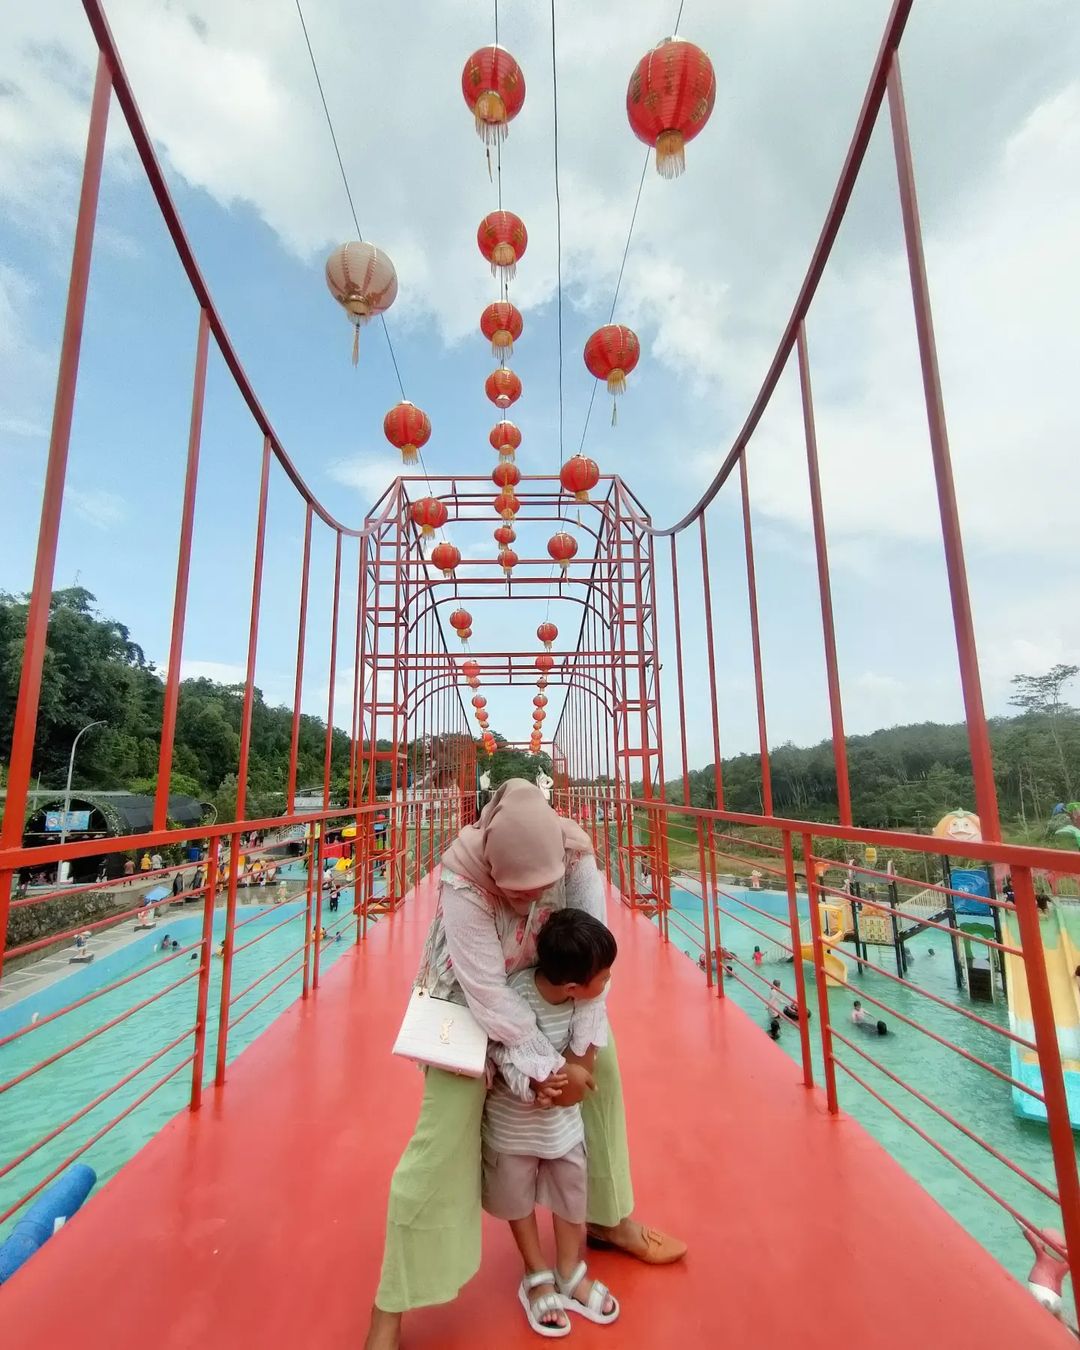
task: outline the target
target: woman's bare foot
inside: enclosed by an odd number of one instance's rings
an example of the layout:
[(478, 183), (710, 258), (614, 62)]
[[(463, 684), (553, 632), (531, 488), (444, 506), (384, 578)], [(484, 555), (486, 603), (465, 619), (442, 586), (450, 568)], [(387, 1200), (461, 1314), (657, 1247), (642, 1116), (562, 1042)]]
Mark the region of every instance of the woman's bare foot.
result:
[(628, 1217), (612, 1228), (590, 1224), (587, 1231), (589, 1245), (601, 1249), (609, 1248), (618, 1250), (650, 1264), (669, 1264), (681, 1259), (687, 1252), (686, 1243)]
[(364, 1344), (364, 1350), (400, 1350), (402, 1314), (386, 1312), (373, 1306), (368, 1335)]

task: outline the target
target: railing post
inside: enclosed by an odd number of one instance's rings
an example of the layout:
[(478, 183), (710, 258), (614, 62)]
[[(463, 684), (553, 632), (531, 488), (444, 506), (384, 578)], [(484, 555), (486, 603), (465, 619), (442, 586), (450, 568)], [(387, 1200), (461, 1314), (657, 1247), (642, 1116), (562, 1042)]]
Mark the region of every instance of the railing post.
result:
[(190, 1109), (194, 1112), (200, 1108), (205, 1054), (208, 1000), (212, 956), (213, 920), (217, 882), (217, 859), (215, 842), (214, 853), (208, 850), (203, 902), (203, 921), (197, 1001)]
[(237, 896), (239, 853), (239, 825), (230, 837), (229, 870), (225, 922), (222, 980), (220, 993), (215, 1083), (218, 1087), (224, 1085), (228, 1036)]
[(714, 821), (710, 816), (707, 820), (707, 850), (709, 883), (711, 887), (711, 903), (714, 946), (717, 954), (716, 971), (717, 997), (725, 998), (725, 971), (722, 954), (723, 950), (722, 929), (720, 914), (714, 831)]
[(797, 904), (797, 883), (794, 864), (793, 840), (790, 830), (784, 830), (783, 835), (784, 861), (788, 904), (788, 910), (797, 1004), (800, 1012), (799, 1028), (804, 1085), (813, 1088), (814, 1080), (810, 1042), (809, 1015), (805, 977), (801, 955), (800, 925)]
[(307, 880), (305, 889), (304, 934), (304, 956), (301, 998), (307, 998), (310, 986), (311, 946), (313, 919), (313, 879), (315, 874), (316, 858), (314, 825), (308, 825), (305, 837), (305, 852), (307, 863)]
[(1027, 979), (1035, 1038), (1047, 1113), (1048, 1130), (1060, 1201), (1060, 1206), (1075, 1300), (1080, 1283), (1080, 1183), (1055, 1018), (1046, 965), (1046, 960), (1030, 868), (1013, 866), (1011, 870), (1016, 912)]
[(186, 467), (175, 585), (168, 669), (164, 694), (157, 784), (153, 814), (153, 829), (157, 831), (166, 828), (171, 781), (187, 601), (198, 475), (209, 341), (209, 317), (205, 308), (200, 308)]
[[(49, 449), (46, 465), (35, 568), (29, 602), (18, 696), (14, 717), (7, 780), (7, 794), (0, 844), (6, 849), (20, 846), (31, 774), (65, 482), (108, 118), (112, 83), (109, 67), (104, 55), (99, 55), (93, 92), (62, 339)], [(6, 869), (0, 873), (0, 972), (3, 966), (10, 907), (12, 872)]]
[(998, 805), (989, 735), (986, 721), (941, 384), (909, 136), (898, 57), (894, 50), (888, 68), (887, 89), (902, 218), (909, 269), (931, 448), (967, 726), (976, 804), (984, 839), (997, 841), (1001, 839)]
[(320, 824), (317, 845), (318, 865), (315, 877), (315, 913), (313, 943), (312, 977), (311, 986), (313, 991), (317, 989), (319, 984), (321, 943), (319, 935), (322, 927), (322, 910), (323, 876), (327, 823), (324, 819)]
[(808, 479), (817, 566), (824, 652), (826, 665), (839, 818), (841, 825), (852, 824), (850, 788), (836, 642), (827, 541), (820, 481), (817, 441), (805, 324), (800, 321), (797, 332), (797, 356), (808, 470)]
[[(823, 1052), (826, 1093), (829, 1112), (835, 1114), (839, 1111), (826, 973), (817, 896), (818, 888), (813, 873), (813, 840), (809, 834), (803, 833), (802, 839), (815, 972), (819, 1009), (819, 1021)], [(801, 962), (801, 948), (797, 948), (794, 959)]]
[(704, 939), (705, 968), (707, 987), (711, 988), (713, 984), (713, 952), (716, 952), (717, 967), (720, 963), (719, 944), (712, 941), (710, 936), (712, 927), (709, 916), (709, 895), (706, 874), (704, 832), (702, 817), (695, 816), (698, 846), (699, 874), (701, 888), (702, 916)]

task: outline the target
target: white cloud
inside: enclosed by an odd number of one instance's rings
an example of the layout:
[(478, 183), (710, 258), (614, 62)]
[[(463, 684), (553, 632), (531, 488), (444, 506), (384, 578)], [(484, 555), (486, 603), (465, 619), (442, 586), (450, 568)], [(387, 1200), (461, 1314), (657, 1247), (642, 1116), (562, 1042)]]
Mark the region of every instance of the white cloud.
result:
[(27, 418), (15, 416), (0, 416), (0, 433), (23, 438), (39, 438), (47, 435), (48, 429), (40, 422)]
[(385, 491), (392, 481), (404, 471), (400, 459), (391, 455), (379, 453), (340, 459), (331, 463), (327, 469), (327, 474), (334, 482), (355, 490), (361, 494), (360, 506), (366, 512)]
[(128, 517), (127, 503), (122, 497), (106, 490), (69, 484), (65, 490), (64, 504), (71, 508), (80, 519), (97, 529), (105, 531), (113, 529), (122, 524)]
[[(181, 679), (205, 679), (228, 685), (243, 684), (246, 679), (246, 667), (238, 663), (228, 663), (209, 660), (191, 659), (184, 657), (181, 666)], [(162, 663), (163, 677), (167, 677), (167, 663)]]

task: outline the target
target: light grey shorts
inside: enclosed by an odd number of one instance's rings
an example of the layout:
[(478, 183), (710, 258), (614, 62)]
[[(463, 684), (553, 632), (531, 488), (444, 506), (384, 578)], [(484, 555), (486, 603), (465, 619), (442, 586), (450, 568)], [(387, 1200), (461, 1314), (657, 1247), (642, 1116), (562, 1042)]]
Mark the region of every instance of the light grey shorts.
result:
[(483, 1148), (482, 1201), (484, 1210), (496, 1218), (510, 1220), (525, 1219), (538, 1205), (570, 1223), (584, 1223), (586, 1216), (587, 1188), (587, 1166), (584, 1145), (579, 1143), (564, 1157), (553, 1159), (497, 1152), (485, 1144)]

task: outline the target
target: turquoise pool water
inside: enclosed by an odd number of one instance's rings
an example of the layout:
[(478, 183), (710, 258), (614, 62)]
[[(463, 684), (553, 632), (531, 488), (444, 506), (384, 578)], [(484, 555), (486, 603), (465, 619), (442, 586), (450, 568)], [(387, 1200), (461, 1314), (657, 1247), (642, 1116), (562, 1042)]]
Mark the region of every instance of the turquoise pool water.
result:
[[(1014, 1112), (1010, 1086), (925, 1035), (867, 1004), (867, 1011), (889, 1023), (890, 1035), (866, 1037), (866, 1051), (1038, 1180), (1053, 1187), (1052, 1162), (1046, 1127), (1019, 1118)], [(864, 1043), (850, 1024), (851, 1005), (861, 989), (1007, 1073), (1010, 1068), (1009, 1041), (955, 1012), (956, 1005), (973, 1010), (992, 1024), (1009, 1025), (1005, 998), (991, 1004), (973, 1004), (956, 988), (949, 945), (944, 934), (929, 929), (907, 944), (914, 960), (906, 978), (953, 1005), (945, 1008), (873, 971), (857, 974), (851, 945), (840, 949), (848, 963), (850, 987), (829, 990), (830, 1020), (856, 1043)], [(894, 1158), (1012, 1273), (1025, 1278), (1033, 1258), (1015, 1221), (954, 1166), (842, 1071), (837, 1073), (840, 1106), (860, 1121)], [(874, 1088), (1028, 1218), (1047, 1226), (1061, 1227), (1057, 1207), (919, 1101), (838, 1042), (835, 1052)], [(769, 944), (740, 920), (781, 937), (781, 928), (746, 908), (742, 900), (786, 919), (786, 895), (724, 887), (732, 899), (722, 899), (721, 936), (724, 946), (748, 961), (756, 943), (767, 953)], [(728, 980), (725, 992), (762, 1027), (762, 1053), (784, 1053), (801, 1062), (798, 1027), (784, 1022), (778, 1044), (768, 1040), (765, 1007), (736, 981)], [(823, 1084), (817, 993), (810, 966), (805, 965), (816, 1081)], [(778, 977), (786, 992), (795, 995), (793, 965), (775, 958), (760, 968), (770, 981)], [(701, 923), (701, 900), (683, 891), (673, 895), (677, 911)], [(701, 947), (678, 929), (678, 919), (670, 924), (670, 940), (696, 961)], [(869, 959), (884, 969), (895, 969), (892, 948), (870, 947)], [(933, 1253), (895, 1253), (898, 1278), (906, 1262), (933, 1260)], [(752, 978), (736, 965), (735, 972), (754, 984)]]
[[(149, 1006), (4, 1094), (1, 1133), (4, 1165), (195, 1024), (198, 964), (186, 954), (0, 1048), (0, 1079), (5, 1082), (188, 974), (193, 977)], [(202, 919), (196, 908), (160, 921), (158, 928), (90, 966), (80, 968), (37, 997), (23, 1000), (0, 1014), (0, 1034), (9, 1034), (37, 1011), (41, 1016), (161, 959), (160, 942), (165, 931), (185, 947), (200, 940)], [(236, 947), (264, 933), (253, 947), (236, 953), (231, 992), (234, 998), (264, 972), (285, 964), (235, 1003), (229, 1021), (240, 1017), (302, 961), (302, 953), (286, 959), (304, 940), (303, 904), (294, 902), (278, 907), (239, 905)], [(0, 1180), (0, 1213), (192, 1052), (194, 1037), (188, 1037)], [(100, 1186), (189, 1101), (192, 1067), (188, 1065), (92, 1146), (80, 1159), (95, 1169)], [(228, 1033), (228, 1062), (232, 1062), (301, 992), (301, 973), (297, 973)], [(354, 944), (355, 924), (346, 914), (352, 905), (351, 890), (342, 890), (339, 914), (324, 913), (324, 925), (342, 930), (342, 940), (322, 944), (321, 970), (326, 971)], [(222, 962), (212, 961), (203, 1081), (208, 1088), (214, 1078)], [(214, 949), (224, 932), (224, 910), (215, 912)]]
[[(3, 1156), (11, 1159), (193, 1024), (197, 981), (193, 979), (4, 1095)], [(867, 1040), (867, 1051), (1040, 1180), (1052, 1185), (1051, 1157), (1045, 1128), (1014, 1115), (1009, 1086), (885, 1013), (894, 1034)], [(839, 1079), (840, 1103), (1007, 1268), (1022, 1278), (1030, 1265), (1029, 1249), (1011, 1218), (909, 1128), (841, 1072)], [(195, 969), (185, 956), (0, 1049), (0, 1079), (5, 1081)], [(841, 1055), (858, 1073), (1026, 1215), (1039, 1223), (1058, 1225), (1057, 1208), (878, 1071), (841, 1046)], [(852, 1000), (859, 987), (1007, 1072), (1009, 1044), (989, 1030), (870, 971), (859, 978), (848, 954), (852, 988), (830, 990), (831, 1017), (846, 1030)], [(189, 1037), (0, 1181), (0, 1212), (191, 1051)], [(189, 1099), (191, 1069), (187, 1067), (82, 1155), (104, 1182)], [(100, 965), (80, 969), (35, 1004), (42, 1013), (158, 960), (163, 928), (186, 945), (197, 940), (202, 918), (192, 911), (138, 940)], [(263, 931), (268, 936), (236, 957), (233, 996), (301, 944), (304, 932), (299, 904), (274, 908), (239, 907), (238, 918), (254, 920), (238, 933), (238, 945)], [(727, 888), (731, 896), (721, 921), (723, 943), (748, 960), (756, 942), (768, 951), (769, 943), (734, 919), (738, 916), (766, 932), (775, 927), (739, 902), (744, 899), (781, 917), (787, 901), (777, 894)], [(956, 990), (947, 942), (929, 932), (910, 943), (915, 960), (908, 978), (953, 1005), (968, 1006), (966, 997)], [(230, 1063), (300, 992), (299, 973), (229, 1033)], [(762, 1028), (762, 1053), (799, 1057), (798, 1028), (785, 1022), (778, 1045), (766, 1037), (763, 1005), (731, 980), (726, 991)], [(204, 1083), (213, 1079), (221, 964), (212, 962)], [(299, 954), (236, 1004), (233, 1017), (240, 1015), (301, 960)], [(793, 966), (778, 959), (767, 961), (761, 972), (794, 994)], [(822, 1082), (816, 993), (811, 979), (808, 986), (815, 1073)], [(343, 923), (343, 941), (322, 947), (323, 969), (342, 958), (352, 943), (353, 924)], [(700, 901), (685, 893), (674, 896), (678, 912), (700, 922)], [(1004, 1001), (975, 1008), (991, 1023), (1006, 1024), (1007, 1008)], [(31, 1010), (19, 1005), (0, 1015), (0, 1035), (9, 1031)], [(671, 922), (671, 940), (695, 960), (700, 948)], [(889, 969), (892, 950), (871, 947), (871, 959)], [(934, 1258), (932, 1253), (896, 1253), (897, 1262)], [(215, 943), (220, 940), (225, 914), (215, 915)], [(343, 891), (340, 919), (351, 905), (351, 894)]]

